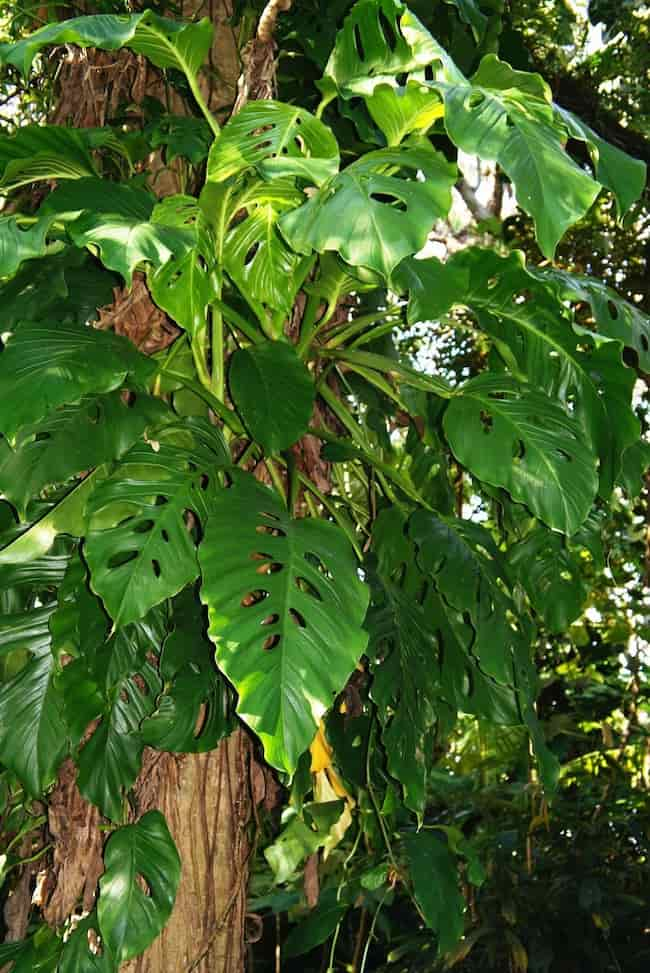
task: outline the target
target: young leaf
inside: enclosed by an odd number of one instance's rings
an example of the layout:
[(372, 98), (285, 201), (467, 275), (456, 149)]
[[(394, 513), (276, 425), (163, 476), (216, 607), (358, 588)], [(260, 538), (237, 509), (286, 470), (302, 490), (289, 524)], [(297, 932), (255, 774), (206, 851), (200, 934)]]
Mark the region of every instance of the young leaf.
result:
[(43, 322), (22, 324), (10, 338), (0, 356), (0, 382), (3, 392), (0, 402), (0, 431), (12, 438), (21, 426), (41, 419), (60, 405), (76, 403), (87, 393), (106, 393), (118, 388), (128, 380), (143, 384), (156, 370), (155, 364), (139, 353), (127, 339), (109, 332), (62, 323)]
[[(161, 931), (172, 911), (180, 878), (181, 861), (163, 815), (156, 810), (147, 812), (138, 822), (116, 830), (108, 840), (104, 857), (106, 869), (101, 879), (97, 913), (101, 935), (118, 963), (125, 962), (144, 951)], [(141, 885), (143, 880), (146, 886), (146, 894)]]
[(216, 496), (199, 554), (203, 577), (201, 596), (209, 611), (209, 633), (217, 648), (217, 662), (239, 692), (238, 713), (262, 739), (267, 761), (291, 774), (314, 736), (320, 719), (342, 687), (367, 643), (361, 625), (367, 605), (367, 589), (358, 578), (353, 553), (345, 536), (333, 524), (313, 519), (292, 520), (275, 494), (247, 475), (235, 471), (233, 486)]
[(337, 172), (339, 165), (339, 152), (337, 143), (329, 128), (302, 108), (270, 100), (250, 101), (241, 111), (233, 116), (211, 148), (208, 164), (207, 181), (222, 182), (243, 171), (255, 167), (263, 178), (272, 179), (283, 176), (298, 176), (318, 186)]
[[(217, 471), (230, 463), (227, 448), (218, 429), (199, 419), (188, 421), (177, 430), (182, 446), (163, 440), (156, 451), (150, 444), (135, 445), (123, 458), (115, 471), (92, 496), (89, 508), (90, 526), (84, 549), (91, 574), (91, 587), (102, 599), (116, 627), (140, 619), (153, 606), (178, 592), (197, 576), (196, 541), (191, 528), (195, 519), (203, 523), (207, 513), (207, 503), (217, 487)], [(174, 434), (174, 427), (169, 427), (169, 436)]]
[(291, 345), (281, 341), (266, 342), (236, 351), (230, 360), (229, 385), (234, 404), (253, 439), (260, 443), (267, 454), (279, 452), (293, 444), (306, 432), (313, 408), (315, 389), (311, 376)]
[[(368, 153), (330, 180), (302, 206), (282, 217), (279, 226), (290, 244), (300, 253), (336, 251), (349, 263), (376, 271), (388, 279), (398, 263), (424, 246), (434, 221), (447, 215), (451, 204), (451, 188), (456, 177), (456, 168), (425, 142), (414, 146), (381, 150)], [(417, 173), (422, 173), (426, 179), (420, 181)]]
[(574, 533), (584, 521), (594, 501), (598, 486), (596, 458), (584, 438), (577, 422), (554, 401), (535, 389), (518, 383), (506, 376), (482, 375), (463, 384), (444, 415), (444, 429), (451, 448), (458, 459), (472, 474), (491, 485), (504, 487), (516, 501), (526, 504), (532, 512), (551, 527), (569, 534)]

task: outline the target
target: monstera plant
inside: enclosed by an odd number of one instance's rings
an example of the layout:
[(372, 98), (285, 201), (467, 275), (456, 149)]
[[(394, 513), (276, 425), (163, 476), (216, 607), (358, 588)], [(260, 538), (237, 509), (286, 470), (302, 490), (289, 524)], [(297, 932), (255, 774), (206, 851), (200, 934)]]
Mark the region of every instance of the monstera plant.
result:
[[(135, 817), (129, 799), (146, 746), (176, 753), (208, 752), (241, 723), (259, 744), (259, 756), (292, 791), (291, 850), (268, 849), (279, 879), (329, 840), (346, 813), (392, 865), (366, 879), (365, 889), (403, 882), (444, 952), (463, 931), (458, 864), (473, 854), (451, 835), (420, 829), (436, 750), (461, 712), (501, 726), (527, 727), (544, 788), (551, 796), (559, 768), (536, 715), (535, 639), (538, 621), (566, 628), (582, 608), (571, 569), (593, 546), (599, 510), (617, 488), (633, 489), (646, 458), (631, 400), (637, 367), (650, 372), (650, 321), (598, 280), (562, 272), (552, 264), (558, 242), (604, 192), (612, 193), (622, 220), (644, 189), (645, 169), (554, 102), (546, 82), (487, 53), (469, 78), (402, 0), (358, 0), (344, 21), (315, 90), (314, 110), (274, 100), (249, 101), (222, 125), (208, 108), (199, 77), (212, 42), (212, 23), (171, 21), (153, 12), (89, 15), (50, 24), (0, 47), (0, 60), (25, 76), (52, 47), (127, 49), (178, 79), (196, 112), (166, 127), (167, 151), (185, 156), (187, 193), (154, 196), (132, 124), (83, 129), (32, 124), (0, 136), (0, 187), (13, 203), (0, 218), (0, 518), (0, 672), (0, 761), (12, 786), (45, 803), (64, 759), (72, 758), (81, 796), (98, 808), (108, 834), (95, 908), (64, 928), (36, 927), (25, 940), (0, 946), (0, 959), (22, 970), (113, 971), (147, 949), (171, 914), (182, 864), (164, 818), (156, 809)], [(544, 262), (531, 267), (519, 251), (470, 245), (445, 261), (426, 254), (432, 226), (450, 214), (460, 152), (495, 163), (533, 223)], [(398, 329), (424, 322), (434, 341), (439, 323), (457, 313), (481, 340), (484, 353), (470, 378), (458, 384), (399, 357), (390, 338)], [(136, 275), (173, 328), (171, 340), (147, 355), (97, 315)], [(463, 488), (502, 511), (501, 532), (463, 517)], [(326, 939), (355, 895), (348, 890), (327, 907), (317, 935)], [(329, 768), (330, 791), (314, 790), (313, 773)], [(373, 138), (345, 139), (342, 117)]]

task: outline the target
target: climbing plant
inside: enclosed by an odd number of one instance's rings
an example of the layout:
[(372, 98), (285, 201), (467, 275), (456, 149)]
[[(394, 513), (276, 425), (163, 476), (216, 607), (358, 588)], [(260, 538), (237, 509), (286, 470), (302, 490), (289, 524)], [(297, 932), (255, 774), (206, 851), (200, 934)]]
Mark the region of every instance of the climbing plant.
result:
[[(475, 849), (456, 828), (422, 826), (436, 758), (458, 719), (470, 713), (505, 735), (528, 732), (545, 794), (552, 797), (560, 766), (536, 713), (538, 682), (533, 653), (539, 624), (561, 633), (585, 604), (580, 562), (597, 557), (600, 515), (615, 491), (639, 492), (648, 454), (631, 401), (637, 370), (650, 371), (650, 320), (600, 281), (554, 268), (555, 247), (603, 194), (612, 194), (622, 221), (643, 192), (646, 169), (553, 100), (545, 80), (501, 61), (487, 43), (489, 20), (473, 2), (452, 4), (484, 55), (470, 73), (401, 0), (357, 0), (333, 40), (309, 99), (249, 101), (222, 126), (206, 105), (199, 78), (214, 32), (210, 21), (176, 22), (154, 12), (90, 15), (54, 23), (0, 46), (1, 63), (27, 77), (37, 59), (58, 45), (131, 51), (184, 81), (197, 114), (163, 119), (138, 131), (124, 124), (86, 130), (32, 123), (0, 136), (0, 187), (13, 203), (0, 218), (0, 493), (0, 600), (0, 758), (12, 835), (30, 827), (29, 799), (45, 799), (66, 756), (76, 763), (80, 793), (105, 817), (108, 833), (95, 910), (65, 929), (36, 926), (27, 939), (0, 947), (13, 970), (111, 971), (147, 949), (171, 915), (181, 864), (162, 814), (129, 817), (129, 798), (146, 746), (179, 753), (212, 749), (241, 721), (291, 797), (283, 831), (265, 853), (280, 884), (321, 848), (329, 853), (351, 827), (365, 840), (366, 871), (324, 892), (316, 912), (292, 932), (285, 955), (296, 955), (327, 939), (360, 895), (375, 912), (399, 885), (445, 954), (455, 949), (464, 929), (459, 876), (479, 886), (484, 875)], [(433, 225), (450, 215), (460, 152), (497, 164), (533, 225), (543, 262), (531, 265), (519, 250), (471, 245), (443, 262), (426, 249)], [(401, 358), (393, 340), (400, 328), (424, 323), (434, 339), (441, 322), (458, 313), (481, 349), (472, 375), (458, 382)], [(97, 313), (137, 276), (175, 328), (147, 355)], [(185, 160), (187, 191), (158, 198), (151, 189), (143, 145)], [(485, 525), (465, 515), (469, 497), (498, 513)]]

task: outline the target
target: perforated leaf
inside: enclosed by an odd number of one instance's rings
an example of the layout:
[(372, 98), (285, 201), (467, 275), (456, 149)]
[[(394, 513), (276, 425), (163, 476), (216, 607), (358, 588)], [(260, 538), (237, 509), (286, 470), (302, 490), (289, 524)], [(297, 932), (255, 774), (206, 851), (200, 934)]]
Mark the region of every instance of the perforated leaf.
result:
[(353, 553), (343, 532), (328, 522), (310, 519), (292, 520), (275, 494), (247, 475), (235, 472), (233, 486), (216, 497), (200, 552), (203, 581), (201, 596), (209, 611), (209, 633), (216, 645), (217, 662), (239, 693), (238, 712), (262, 740), (269, 763), (292, 774), (300, 756), (310, 744), (323, 713), (329, 708), (365, 647), (366, 637), (361, 627), (367, 604), (367, 590), (358, 577)]
[(223, 262), (227, 273), (254, 309), (265, 306), (290, 313), (297, 292), (306, 273), (306, 260), (289, 247), (277, 227), (282, 215), (300, 206), (304, 200), (304, 194), (297, 190), (290, 179), (276, 179), (269, 183), (256, 181), (236, 197), (236, 212), (223, 241)]
[(284, 176), (298, 176), (318, 186), (339, 169), (339, 152), (336, 140), (327, 126), (302, 108), (270, 100), (251, 101), (227, 123), (218, 139), (213, 143), (208, 160), (208, 181), (222, 182), (247, 169), (256, 168), (261, 176), (269, 179)]
[(109, 332), (57, 322), (30, 323), (22, 324), (10, 338), (0, 356), (0, 382), (3, 392), (0, 402), (0, 431), (12, 438), (21, 426), (41, 419), (59, 406), (78, 402), (85, 394), (110, 392), (128, 381), (142, 383), (155, 372), (155, 364), (139, 353), (127, 339)]
[[(294, 249), (302, 253), (336, 251), (349, 263), (376, 271), (388, 278), (396, 264), (423, 248), (434, 221), (447, 215), (451, 204), (451, 188), (456, 177), (456, 168), (424, 142), (416, 147), (380, 150), (368, 153), (325, 184), (307, 203), (280, 219), (280, 228)], [(423, 181), (418, 178), (419, 171), (425, 176)]]
[(536, 516), (552, 527), (570, 534), (576, 531), (585, 520), (594, 501), (598, 486), (596, 458), (584, 438), (579, 424), (554, 401), (535, 389), (518, 383), (506, 376), (484, 375), (465, 383), (450, 404), (444, 416), (444, 429), (451, 448), (458, 459), (472, 474), (494, 486), (504, 487), (516, 501), (526, 504)]
[(76, 405), (66, 406), (52, 413), (41, 422), (21, 427), (16, 437), (14, 448), (0, 463), (0, 490), (23, 512), (29, 500), (39, 494), (44, 487), (63, 483), (72, 476), (119, 457), (149, 428), (163, 422), (172, 415), (162, 401), (145, 395), (132, 396), (128, 401), (117, 391), (106, 395), (87, 397)]
[(406, 5), (398, 0), (363, 0), (354, 5), (337, 36), (335, 47), (327, 63), (320, 86), (324, 93), (330, 96), (336, 93), (347, 99), (359, 94), (370, 94), (381, 82), (393, 84), (395, 76), (416, 70), (430, 64), (437, 54), (438, 46), (429, 33)]
[[(100, 891), (97, 912), (101, 934), (118, 962), (122, 963), (144, 951), (160, 932), (172, 911), (180, 878), (181, 861), (162, 814), (154, 810), (143, 815), (138, 822), (119, 829), (111, 835), (106, 845), (104, 857), (106, 869), (100, 880)], [(142, 889), (141, 880), (146, 883), (147, 893)]]
[(230, 362), (229, 385), (233, 400), (251, 436), (270, 454), (283, 450), (295, 442), (306, 432), (313, 408), (315, 388), (308, 370), (291, 345), (280, 341), (267, 341), (249, 348), (236, 351)]
[(102, 599), (116, 626), (141, 618), (153, 606), (178, 592), (197, 576), (196, 532), (206, 516), (208, 499), (218, 486), (218, 470), (231, 462), (220, 431), (205, 421), (195, 419), (174, 431), (169, 427), (166, 440), (154, 445), (136, 445), (125, 455), (114, 473), (93, 495), (89, 509), (90, 527), (85, 544), (85, 556), (90, 567), (92, 588)]

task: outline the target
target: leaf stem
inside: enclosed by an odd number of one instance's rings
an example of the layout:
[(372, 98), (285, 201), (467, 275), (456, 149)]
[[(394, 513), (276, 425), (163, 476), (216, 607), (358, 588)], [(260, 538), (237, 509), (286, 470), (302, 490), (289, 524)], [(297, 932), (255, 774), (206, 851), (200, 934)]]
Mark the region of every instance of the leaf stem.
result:
[(210, 110), (200, 90), (198, 79), (190, 70), (185, 72), (190, 89), (195, 99), (197, 104), (209, 125), (215, 137), (218, 138), (221, 133), (221, 129), (219, 123)]
[(181, 374), (170, 371), (165, 372), (169, 378), (176, 380), (202, 398), (235, 434), (240, 435), (245, 431), (243, 426), (236, 414), (214, 395), (203, 385), (199, 382), (194, 381)]

